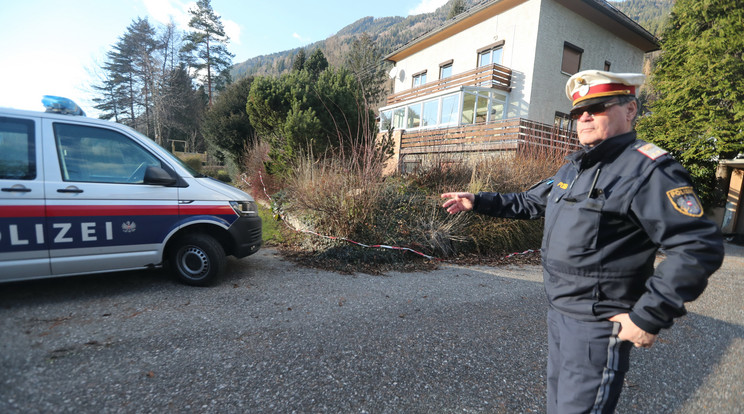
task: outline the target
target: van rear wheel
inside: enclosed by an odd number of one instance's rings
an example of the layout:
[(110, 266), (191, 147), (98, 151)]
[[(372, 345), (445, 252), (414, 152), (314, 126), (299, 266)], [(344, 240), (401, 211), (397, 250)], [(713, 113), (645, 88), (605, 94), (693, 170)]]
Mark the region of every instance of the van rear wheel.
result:
[(219, 242), (209, 235), (196, 233), (187, 235), (178, 240), (176, 246), (170, 251), (169, 258), (170, 266), (176, 277), (185, 284), (196, 286), (207, 286), (213, 283), (221, 273), (226, 264), (226, 256), (223, 248)]

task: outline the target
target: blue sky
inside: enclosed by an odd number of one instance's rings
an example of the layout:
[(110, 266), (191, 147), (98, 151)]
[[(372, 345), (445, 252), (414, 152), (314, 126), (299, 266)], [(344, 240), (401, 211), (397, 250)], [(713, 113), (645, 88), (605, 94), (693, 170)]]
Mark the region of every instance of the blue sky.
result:
[[(172, 20), (183, 29), (188, 21), (188, 9), (195, 7), (195, 0), (35, 0), (17, 1), (9, 0), (0, 5), (0, 86), (0, 106), (24, 109), (41, 110), (41, 95), (57, 95), (67, 97), (77, 102), (89, 115), (93, 112), (91, 84), (96, 82), (98, 68), (105, 59), (105, 55), (125, 32), (128, 25), (137, 17), (148, 18), (151, 24), (158, 25)], [(211, 0), (212, 7), (220, 15), (231, 40), (228, 49), (237, 56), (232, 60), (236, 63), (253, 57), (303, 46), (328, 37), (361, 17), (405, 16), (433, 11), (448, 0), (378, 0), (358, 3), (352, 0), (277, 0), (273, 1), (239, 0)]]

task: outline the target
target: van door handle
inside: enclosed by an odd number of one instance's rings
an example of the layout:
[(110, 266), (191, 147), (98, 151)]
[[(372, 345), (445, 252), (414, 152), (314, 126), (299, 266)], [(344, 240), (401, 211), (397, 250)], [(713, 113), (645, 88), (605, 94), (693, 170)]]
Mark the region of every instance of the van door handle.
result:
[(7, 188), (2, 188), (2, 192), (31, 192), (32, 190), (22, 185), (15, 185), (12, 187)]
[(69, 186), (69, 187), (62, 189), (57, 189), (57, 192), (60, 193), (81, 193), (84, 191), (74, 186)]

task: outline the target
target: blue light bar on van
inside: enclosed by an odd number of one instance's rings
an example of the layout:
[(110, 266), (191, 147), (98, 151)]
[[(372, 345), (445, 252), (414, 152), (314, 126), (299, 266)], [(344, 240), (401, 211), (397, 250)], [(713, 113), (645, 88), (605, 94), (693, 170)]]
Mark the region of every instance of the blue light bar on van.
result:
[(44, 95), (42, 99), (42, 103), (46, 109), (46, 112), (51, 112), (66, 115), (86, 116), (84, 112), (75, 102), (67, 98), (47, 95)]

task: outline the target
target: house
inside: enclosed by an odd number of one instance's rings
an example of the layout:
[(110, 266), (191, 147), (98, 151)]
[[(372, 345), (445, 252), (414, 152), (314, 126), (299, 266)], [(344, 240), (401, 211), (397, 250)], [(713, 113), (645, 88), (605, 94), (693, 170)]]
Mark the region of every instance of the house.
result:
[(659, 49), (658, 40), (639, 25), (603, 0), (491, 0), (483, 2), (386, 56), (385, 60), (395, 63), (390, 75), (393, 80), (393, 93), (388, 96), (386, 106), (380, 108), (380, 133), (392, 132), (397, 151), (391, 168), (405, 170), (431, 154), (461, 154), (474, 151), (500, 151), (517, 149), (524, 141), (551, 146), (559, 145), (577, 146), (568, 115), (570, 104), (563, 91), (570, 75), (582, 70), (596, 69), (620, 72), (641, 72), (645, 53)]

